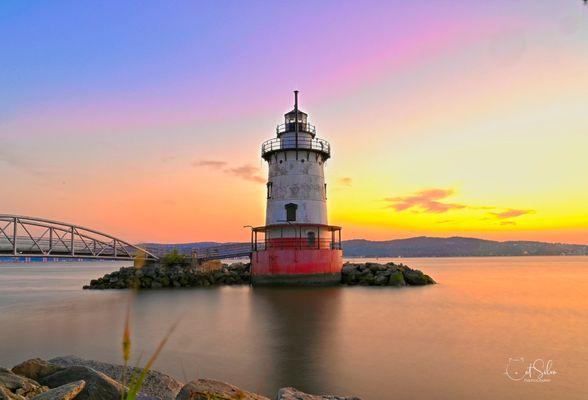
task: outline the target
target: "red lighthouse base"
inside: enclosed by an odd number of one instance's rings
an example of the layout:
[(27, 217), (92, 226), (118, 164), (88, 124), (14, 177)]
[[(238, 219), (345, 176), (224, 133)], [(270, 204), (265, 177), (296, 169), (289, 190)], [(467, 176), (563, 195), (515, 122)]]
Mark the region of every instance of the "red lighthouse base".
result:
[(253, 284), (262, 285), (331, 285), (340, 284), (342, 263), (342, 249), (275, 248), (270, 248), (265, 250), (253, 251), (251, 259), (251, 271)]

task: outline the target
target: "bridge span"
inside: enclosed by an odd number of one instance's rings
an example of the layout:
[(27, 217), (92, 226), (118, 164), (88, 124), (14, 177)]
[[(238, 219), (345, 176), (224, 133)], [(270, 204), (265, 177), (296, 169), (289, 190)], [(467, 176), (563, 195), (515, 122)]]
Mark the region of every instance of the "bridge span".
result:
[(76, 225), (62, 222), (39, 218), (15, 215), (0, 214), (0, 256), (11, 257), (60, 258), (93, 259), (132, 260), (141, 258), (147, 260), (158, 260), (157, 256), (144, 249), (108, 234)]

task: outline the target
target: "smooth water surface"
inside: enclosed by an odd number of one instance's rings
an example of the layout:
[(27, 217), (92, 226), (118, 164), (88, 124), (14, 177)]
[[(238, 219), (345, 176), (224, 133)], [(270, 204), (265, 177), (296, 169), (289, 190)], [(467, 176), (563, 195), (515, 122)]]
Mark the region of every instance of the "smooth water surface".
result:
[[(131, 299), (133, 314), (133, 349), (135, 357), (144, 350), (147, 357), (174, 322), (181, 320), (155, 367), (184, 381), (198, 377), (217, 378), (272, 397), (280, 386), (294, 386), (309, 392), (355, 395), (370, 399), (587, 399), (588, 391), (588, 257), (529, 257), (525, 258), (479, 258), (407, 259), (402, 261), (431, 275), (440, 285), (405, 288), (376, 288), (350, 287), (313, 289), (230, 287), (146, 291), (134, 295), (131, 291), (83, 291), (81, 285), (122, 265), (114, 263), (0, 264), (0, 365), (10, 366), (30, 357), (51, 357), (69, 354), (111, 362), (120, 362), (120, 344), (126, 304)], [(523, 371), (523, 366), (536, 359), (551, 360), (556, 375), (545, 376), (548, 382), (512, 381), (505, 373), (509, 358), (522, 358), (526, 361), (511, 360), (510, 375)]]

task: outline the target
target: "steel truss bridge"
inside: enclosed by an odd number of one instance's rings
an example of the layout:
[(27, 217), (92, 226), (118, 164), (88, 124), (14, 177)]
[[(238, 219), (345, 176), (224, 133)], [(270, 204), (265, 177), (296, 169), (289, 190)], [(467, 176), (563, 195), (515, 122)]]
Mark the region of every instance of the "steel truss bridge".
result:
[(14, 215), (0, 214), (0, 256), (13, 257), (58, 258), (129, 260), (141, 259), (148, 260), (158, 260), (157, 256), (146, 250), (115, 237), (98, 231), (67, 223), (38, 218)]

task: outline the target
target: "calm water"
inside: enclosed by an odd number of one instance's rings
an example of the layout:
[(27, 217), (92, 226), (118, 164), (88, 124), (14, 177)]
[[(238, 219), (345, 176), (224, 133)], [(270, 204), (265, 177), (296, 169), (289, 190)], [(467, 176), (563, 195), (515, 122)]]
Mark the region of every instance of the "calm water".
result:
[[(390, 288), (255, 289), (249, 287), (147, 291), (133, 297), (133, 330), (135, 356), (143, 349), (149, 354), (176, 319), (182, 320), (155, 367), (184, 380), (205, 377), (228, 381), (248, 389), (272, 396), (280, 386), (294, 386), (309, 392), (356, 395), (369, 399), (588, 399), (588, 257), (532, 257), (513, 258), (407, 259), (406, 263), (433, 276), (441, 284), (428, 287), (394, 289)], [(126, 302), (132, 297), (130, 291), (82, 291), (81, 284), (121, 266), (113, 263), (86, 263), (82, 264), (0, 264), (0, 365), (10, 366), (27, 358), (73, 354), (110, 362), (120, 362), (120, 340)], [(511, 381), (504, 373), (509, 358), (523, 357), (526, 363), (536, 359), (553, 360), (551, 382)], [(524, 368), (514, 360), (511, 364), (511, 375)]]

